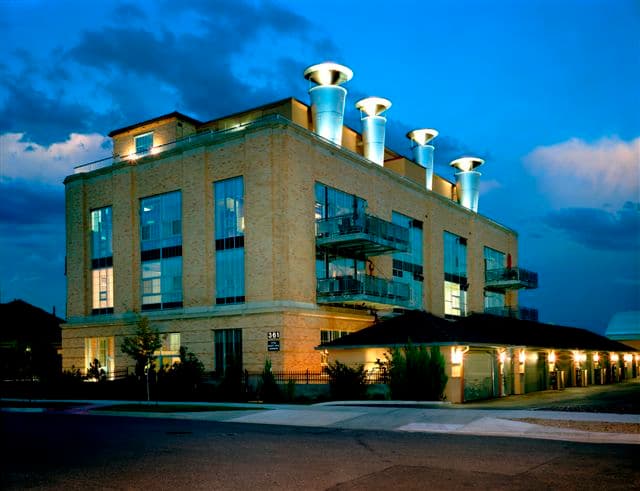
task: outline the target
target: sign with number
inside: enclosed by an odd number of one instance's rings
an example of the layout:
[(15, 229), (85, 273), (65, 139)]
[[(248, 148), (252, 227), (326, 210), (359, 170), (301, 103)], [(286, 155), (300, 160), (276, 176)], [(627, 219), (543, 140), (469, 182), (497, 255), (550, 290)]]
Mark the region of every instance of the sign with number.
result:
[(278, 331), (269, 331), (268, 334), (267, 339), (270, 340), (279, 339), (280, 337), (280, 332)]
[(276, 351), (280, 351), (280, 341), (278, 340), (269, 340), (267, 346), (267, 350), (270, 352)]

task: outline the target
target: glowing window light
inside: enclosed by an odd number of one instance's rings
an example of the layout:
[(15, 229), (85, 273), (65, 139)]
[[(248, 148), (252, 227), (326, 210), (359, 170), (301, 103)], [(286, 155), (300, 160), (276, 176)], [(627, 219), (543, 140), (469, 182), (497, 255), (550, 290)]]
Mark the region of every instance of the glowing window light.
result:
[(619, 357), (618, 354), (614, 353), (612, 354), (611, 355), (611, 361), (613, 362), (617, 362), (619, 361)]

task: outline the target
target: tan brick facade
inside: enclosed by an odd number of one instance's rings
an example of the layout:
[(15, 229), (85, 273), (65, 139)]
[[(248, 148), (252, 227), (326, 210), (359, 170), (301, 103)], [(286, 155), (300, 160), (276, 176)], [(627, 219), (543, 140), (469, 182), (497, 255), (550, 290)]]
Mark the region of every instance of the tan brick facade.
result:
[[(514, 232), (464, 208), (450, 199), (455, 190), (451, 183), (436, 176), (435, 191), (427, 191), (421, 184), (420, 168), (409, 161), (394, 159), (387, 169), (370, 162), (354, 152), (359, 135), (345, 128), (351, 150), (327, 143), (306, 129), (311, 124), (306, 105), (290, 99), (280, 105), (231, 117), (234, 124), (243, 124), (267, 113), (283, 114), (297, 124), (278, 119), (205, 141), (119, 163), (92, 172), (70, 176), (66, 179), (68, 320), (63, 330), (63, 366), (85, 368), (84, 337), (116, 336), (115, 364), (117, 371), (132, 364), (120, 351), (121, 340), (132, 332), (141, 307), (139, 210), (141, 198), (178, 190), (182, 192), (182, 220), (183, 308), (145, 313), (161, 332), (181, 332), (181, 344), (195, 353), (210, 371), (214, 367), (213, 332), (217, 329), (242, 328), (243, 358), (245, 369), (258, 372), (268, 356), (277, 370), (319, 370), (320, 354), (315, 348), (320, 342), (320, 330), (356, 331), (372, 323), (371, 312), (316, 304), (314, 189), (316, 181), (368, 200), (368, 213), (390, 221), (393, 210), (423, 222), (424, 308), (437, 315), (444, 314), (443, 271), (443, 234), (446, 230), (468, 239), (469, 311), (483, 311), (484, 274), (483, 247), (488, 246), (511, 255), (517, 265), (517, 237)], [(215, 306), (214, 182), (243, 175), (245, 232), (244, 242), (246, 303), (228, 306)], [(90, 210), (111, 205), (113, 213), (113, 250), (114, 314), (92, 316)], [(152, 130), (163, 143), (179, 138), (177, 118), (136, 126), (114, 136), (114, 153), (128, 155), (136, 135)], [(372, 258), (373, 274), (391, 279), (392, 257), (388, 255)], [(267, 332), (280, 331), (281, 352), (267, 352)], [(203, 124), (203, 128), (229, 129), (233, 125), (227, 120)], [(185, 121), (180, 128), (184, 132), (195, 132), (193, 124)], [(514, 294), (508, 300), (513, 306), (518, 301)]]

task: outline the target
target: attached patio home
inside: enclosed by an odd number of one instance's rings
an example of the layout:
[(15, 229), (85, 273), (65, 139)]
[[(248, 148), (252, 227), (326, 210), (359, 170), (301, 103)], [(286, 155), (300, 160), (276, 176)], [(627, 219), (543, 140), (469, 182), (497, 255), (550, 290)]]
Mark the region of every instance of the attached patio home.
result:
[(446, 400), (456, 403), (572, 386), (611, 383), (639, 376), (640, 354), (637, 349), (584, 329), (552, 325), (487, 314), (475, 314), (453, 321), (421, 311), (411, 311), (404, 314), (383, 320), (364, 329), (318, 346), (328, 361), (339, 361), (350, 365), (363, 364), (370, 371), (380, 370), (380, 362), (386, 360), (393, 348), (404, 347), (409, 343), (419, 346), (439, 346), (445, 359), (448, 382), (445, 392)]

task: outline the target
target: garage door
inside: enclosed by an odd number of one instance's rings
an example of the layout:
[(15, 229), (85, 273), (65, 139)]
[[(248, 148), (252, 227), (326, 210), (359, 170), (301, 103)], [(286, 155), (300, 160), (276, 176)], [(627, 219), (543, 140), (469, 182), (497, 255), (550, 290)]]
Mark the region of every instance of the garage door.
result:
[(469, 401), (482, 399), (486, 399), (494, 397), (494, 390), (493, 386), (496, 379), (494, 375), (494, 370), (495, 358), (493, 353), (471, 351), (465, 354), (464, 365), (464, 397), (465, 401)]

